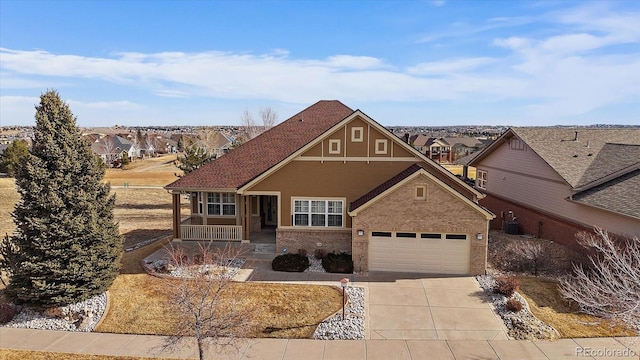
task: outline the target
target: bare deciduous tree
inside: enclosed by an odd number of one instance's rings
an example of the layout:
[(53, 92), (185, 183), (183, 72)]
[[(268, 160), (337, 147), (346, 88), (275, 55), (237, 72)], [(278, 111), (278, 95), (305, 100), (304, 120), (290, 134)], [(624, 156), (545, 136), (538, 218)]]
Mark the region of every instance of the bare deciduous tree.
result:
[(100, 151), (101, 151), (100, 155), (103, 156), (103, 161), (104, 159), (105, 164), (111, 165), (118, 157), (118, 153), (115, 148), (115, 144), (114, 143), (113, 138), (107, 136), (99, 140), (98, 140), (100, 147)]
[(532, 241), (524, 241), (519, 243), (516, 248), (516, 252), (522, 257), (523, 262), (528, 263), (530, 267), (525, 264), (523, 264), (525, 268), (529, 268), (533, 275), (537, 277), (539, 270), (543, 269), (547, 264), (549, 256), (549, 251), (548, 247), (542, 245), (541, 243)]
[(213, 248), (201, 245), (198, 253), (190, 260), (181, 248), (169, 247), (167, 251), (171, 262), (182, 275), (179, 279), (168, 279), (164, 282), (162, 290), (169, 295), (169, 306), (178, 316), (178, 328), (175, 334), (166, 339), (165, 347), (170, 348), (178, 346), (190, 337), (194, 337), (198, 347), (199, 359), (204, 359), (205, 349), (212, 345), (238, 348), (242, 339), (248, 337), (256, 327), (256, 315), (260, 309), (258, 305), (247, 302), (249, 298), (244, 292), (245, 287), (235, 283), (229, 265), (237, 261), (241, 252), (240, 248), (233, 248), (228, 244), (223, 248)]
[(260, 125), (254, 120), (253, 116), (250, 111), (246, 107), (243, 111), (240, 118), (241, 124), (245, 128), (246, 134), (248, 140), (255, 138), (263, 132), (274, 126), (277, 122), (278, 117), (276, 112), (270, 107), (264, 107), (266, 108), (261, 108), (260, 113), (262, 124)]
[(263, 126), (265, 131), (272, 127), (276, 125), (278, 118), (277, 113), (270, 107), (260, 108), (260, 115), (262, 120)]
[(145, 144), (146, 150), (146, 154), (150, 157), (156, 150), (156, 139), (155, 135), (148, 132), (147, 132), (144, 137)]
[(604, 230), (596, 227), (593, 234), (583, 233), (578, 236), (578, 241), (582, 246), (595, 252), (594, 256), (590, 256), (591, 269), (586, 269), (580, 265), (574, 265), (574, 274), (570, 277), (561, 280), (561, 293), (567, 298), (576, 302), (585, 313), (605, 318), (622, 320), (640, 329), (640, 240), (636, 237), (630, 240), (623, 241), (614, 239)]

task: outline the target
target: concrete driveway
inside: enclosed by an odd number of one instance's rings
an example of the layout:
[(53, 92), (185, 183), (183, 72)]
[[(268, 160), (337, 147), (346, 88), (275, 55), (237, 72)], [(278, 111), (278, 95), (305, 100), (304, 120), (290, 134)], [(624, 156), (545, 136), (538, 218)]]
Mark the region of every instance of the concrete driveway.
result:
[(501, 340), (508, 339), (505, 325), (493, 309), (474, 277), (421, 277), (415, 274), (369, 273), (366, 296), (367, 324), (367, 339), (400, 339), (411, 340), (415, 339), (446, 340)]

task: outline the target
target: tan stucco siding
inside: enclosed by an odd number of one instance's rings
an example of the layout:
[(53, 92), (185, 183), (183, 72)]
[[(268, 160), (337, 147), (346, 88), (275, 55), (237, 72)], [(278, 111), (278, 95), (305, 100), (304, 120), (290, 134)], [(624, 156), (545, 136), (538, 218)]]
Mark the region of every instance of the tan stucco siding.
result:
[[(486, 253), (488, 233), (488, 221), (483, 214), (425, 176), (421, 175), (405, 184), (376, 201), (358, 213), (353, 219), (353, 259), (362, 259), (363, 270), (368, 270), (368, 239), (372, 231), (405, 231), (447, 233), (461, 233), (468, 234), (471, 238), (470, 255), (470, 274), (483, 274), (486, 264)], [(427, 185), (427, 195), (426, 200), (415, 200), (415, 188), (419, 185)], [(358, 230), (364, 230), (364, 236), (357, 236)], [(482, 240), (475, 239), (478, 233), (483, 234)]]
[(351, 227), (350, 219), (346, 213), (348, 204), (397, 174), (411, 165), (410, 162), (338, 162), (293, 161), (249, 189), (249, 191), (281, 191), (281, 226), (291, 226), (291, 197), (345, 198), (345, 227)]

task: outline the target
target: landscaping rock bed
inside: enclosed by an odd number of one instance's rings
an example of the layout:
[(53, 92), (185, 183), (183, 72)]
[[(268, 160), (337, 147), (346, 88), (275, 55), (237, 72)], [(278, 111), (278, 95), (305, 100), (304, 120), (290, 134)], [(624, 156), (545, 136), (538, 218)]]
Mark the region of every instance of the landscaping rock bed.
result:
[(364, 339), (365, 332), (364, 329), (364, 318), (365, 312), (364, 289), (359, 287), (354, 287), (350, 286), (345, 289), (348, 300), (345, 309), (345, 319), (343, 320), (341, 311), (337, 314), (321, 322), (315, 331), (313, 337), (314, 339), (333, 340), (353, 340)]
[(245, 259), (236, 258), (228, 262), (226, 266), (214, 265), (210, 264), (206, 265), (176, 266), (172, 265), (167, 259), (155, 260), (146, 264), (147, 267), (157, 274), (161, 274), (167, 276), (184, 278), (185, 277), (193, 277), (199, 274), (206, 274), (212, 277), (221, 275), (225, 278), (232, 279), (237, 275), (240, 269), (245, 263)]
[(495, 280), (493, 276), (487, 275), (481, 275), (476, 277), (477, 280), (484, 291), (490, 298), (496, 310), (503, 320), (508, 330), (509, 336), (517, 340), (531, 340), (554, 339), (559, 337), (557, 331), (552, 327), (538, 319), (530, 312), (525, 300), (516, 292), (511, 296), (521, 302), (523, 306), (521, 311), (517, 312), (509, 311), (506, 307), (507, 297), (494, 291), (495, 285)]
[(37, 311), (27, 307), (19, 307), (18, 311), (12, 320), (1, 326), (16, 328), (25, 328), (49, 330), (88, 332), (93, 331), (104, 314), (106, 310), (107, 302), (107, 295), (106, 293), (92, 297), (85, 301), (58, 308), (51, 309), (44, 311)]
[(304, 272), (321, 273), (325, 273), (326, 271), (322, 265), (322, 261), (321, 259), (317, 259), (314, 255), (308, 255), (307, 256), (309, 259), (310, 265), (306, 270), (305, 268)]

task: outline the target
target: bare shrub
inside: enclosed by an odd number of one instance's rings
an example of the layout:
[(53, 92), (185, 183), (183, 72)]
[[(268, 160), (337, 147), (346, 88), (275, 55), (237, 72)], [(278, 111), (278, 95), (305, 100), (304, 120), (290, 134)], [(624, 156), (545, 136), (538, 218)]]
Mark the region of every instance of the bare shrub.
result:
[(323, 249), (315, 249), (314, 254), (315, 258), (321, 260), (323, 259), (326, 253)]
[(228, 244), (223, 248), (214, 249), (201, 244), (198, 255), (198, 261), (203, 263), (195, 266), (190, 262), (182, 249), (171, 247), (167, 249), (171, 261), (176, 267), (189, 268), (184, 277), (177, 279), (167, 279), (163, 282), (161, 291), (168, 293), (169, 301), (167, 305), (176, 316), (178, 324), (175, 334), (166, 339), (165, 348), (178, 347), (183, 341), (187, 342), (190, 337), (194, 337), (197, 343), (200, 359), (204, 359), (204, 349), (211, 345), (238, 347), (240, 339), (248, 337), (256, 326), (256, 316), (260, 309), (257, 304), (251, 304), (247, 302), (247, 297), (242, 287), (233, 282), (228, 265), (235, 262), (241, 254), (241, 248), (233, 248)]
[(307, 250), (305, 249), (298, 249), (298, 254), (302, 256), (307, 256)]
[(509, 298), (506, 303), (506, 309), (513, 312), (517, 312), (521, 311), (523, 307), (521, 302), (518, 299), (514, 298)]
[(4, 300), (0, 300), (0, 324), (5, 324), (9, 322), (13, 319), (17, 312), (17, 310), (16, 306), (11, 303)]
[(576, 302), (581, 310), (585, 313), (604, 318), (622, 320), (640, 329), (640, 241), (637, 236), (630, 240), (617, 240), (610, 236), (607, 231), (596, 227), (593, 234), (582, 233), (577, 236), (578, 242), (588, 250), (594, 251), (595, 255), (589, 256), (591, 264), (590, 270), (579, 264), (574, 266), (573, 275), (562, 279), (560, 289), (563, 296)]
[(500, 276), (495, 278), (496, 283), (494, 289), (495, 292), (505, 295), (507, 297), (511, 297), (515, 291), (519, 289), (520, 283), (516, 278), (511, 276), (510, 277)]
[(526, 270), (536, 276), (538, 275), (539, 270), (543, 270), (547, 267), (549, 258), (549, 247), (544, 243), (537, 241), (524, 241), (517, 243), (516, 248), (518, 255), (519, 264), (522, 269)]

